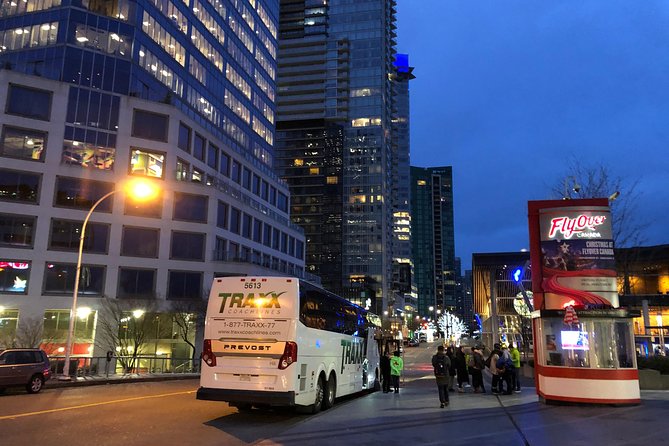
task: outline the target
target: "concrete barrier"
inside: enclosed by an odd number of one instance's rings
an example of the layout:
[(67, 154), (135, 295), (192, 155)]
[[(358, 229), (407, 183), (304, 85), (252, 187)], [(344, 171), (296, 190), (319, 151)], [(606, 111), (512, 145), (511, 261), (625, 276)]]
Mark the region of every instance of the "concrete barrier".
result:
[(641, 390), (669, 390), (669, 375), (662, 375), (659, 371), (651, 369), (641, 369), (638, 371), (639, 375), (639, 384)]

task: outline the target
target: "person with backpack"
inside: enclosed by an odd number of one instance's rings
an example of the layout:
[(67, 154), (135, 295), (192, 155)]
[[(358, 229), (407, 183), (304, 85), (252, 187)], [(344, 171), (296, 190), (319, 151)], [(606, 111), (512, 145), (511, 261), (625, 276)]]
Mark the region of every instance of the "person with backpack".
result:
[(512, 383), (513, 367), (513, 363), (507, 346), (503, 344), (502, 348), (502, 352), (498, 359), (496, 363), (496, 367), (501, 378), (506, 385), (506, 390), (507, 391), (503, 392), (503, 386), (501, 380), (499, 386), (499, 393), (503, 393), (507, 395), (513, 393)]
[(438, 389), (440, 404), (440, 408), (443, 408), (449, 404), (449, 395), (448, 391), (449, 377), (449, 370), (451, 366), (451, 359), (445, 354), (443, 345), (439, 345), (436, 353), (432, 358), (432, 363)]
[(394, 356), (390, 359), (391, 377), (391, 381), (394, 388), (394, 393), (399, 393), (400, 376), (403, 369), (403, 361), (401, 357), (399, 351), (395, 351)]

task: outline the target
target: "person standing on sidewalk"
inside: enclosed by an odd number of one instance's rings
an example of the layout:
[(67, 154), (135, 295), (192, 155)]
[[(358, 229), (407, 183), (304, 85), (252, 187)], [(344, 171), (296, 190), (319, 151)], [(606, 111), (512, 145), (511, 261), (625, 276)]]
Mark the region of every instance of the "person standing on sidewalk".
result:
[(449, 398), (448, 387), (450, 375), (449, 370), (451, 366), (451, 360), (444, 352), (444, 346), (439, 345), (436, 353), (432, 358), (432, 363), (437, 384), (440, 403), (440, 407), (443, 408), (449, 404)]
[(454, 365), (457, 374), (458, 390), (459, 393), (464, 393), (463, 383), (469, 384), (469, 374), (468, 374), (466, 357), (463, 346), (459, 346), (455, 353), (455, 358)]
[(478, 347), (474, 347), (470, 361), (469, 367), (472, 378), (472, 385), (475, 393), (485, 393), (485, 389), (482, 374), (482, 372), (485, 367), (485, 362), (482, 355), (480, 347), (476, 346)]
[(517, 347), (514, 343), (510, 343), (510, 352), (511, 358), (513, 365), (512, 374), (512, 383), (514, 392), (518, 393), (521, 392), (520, 379), (520, 368), (521, 364), (520, 359), (520, 353)]
[(403, 369), (403, 361), (401, 357), (399, 351), (395, 351), (393, 356), (390, 360), (391, 376), (392, 382), (394, 389), (394, 393), (399, 393), (399, 388), (400, 376)]
[(449, 346), (446, 350), (446, 355), (450, 362), (448, 377), (448, 392), (454, 392), (454, 383), (456, 374), (455, 361), (455, 349), (453, 346)]
[(383, 393), (389, 393), (391, 388), (391, 375), (390, 358), (389, 353), (386, 349), (386, 351), (380, 359), (380, 368), (382, 381), (382, 385)]
[(491, 390), (493, 394), (501, 393), (501, 381), (500, 370), (498, 370), (496, 365), (501, 355), (500, 344), (495, 343), (493, 349), (489, 357), (486, 361), (488, 367), (492, 375)]

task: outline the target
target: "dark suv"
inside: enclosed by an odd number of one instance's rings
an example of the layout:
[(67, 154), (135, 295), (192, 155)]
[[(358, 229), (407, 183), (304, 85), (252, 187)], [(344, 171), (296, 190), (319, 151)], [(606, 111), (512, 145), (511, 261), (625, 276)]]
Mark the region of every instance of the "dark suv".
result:
[(7, 349), (0, 351), (0, 391), (7, 387), (24, 386), (29, 393), (37, 393), (42, 389), (44, 384), (51, 376), (49, 361), (47, 355), (43, 350), (37, 349)]

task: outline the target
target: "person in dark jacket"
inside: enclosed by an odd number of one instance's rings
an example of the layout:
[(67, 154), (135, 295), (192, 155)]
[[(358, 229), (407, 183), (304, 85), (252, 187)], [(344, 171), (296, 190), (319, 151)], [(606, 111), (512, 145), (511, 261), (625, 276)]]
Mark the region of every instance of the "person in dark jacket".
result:
[(467, 366), (466, 357), (463, 346), (458, 346), (455, 354), (455, 358), (454, 365), (456, 372), (457, 376), (458, 388), (458, 392), (463, 393), (464, 389), (463, 385), (465, 383), (469, 384), (469, 376)]
[(380, 370), (381, 374), (382, 384), (383, 393), (390, 393), (391, 379), (390, 356), (387, 350), (380, 359)]
[(469, 368), (472, 375), (472, 385), (475, 393), (485, 393), (485, 389), (482, 374), (483, 370), (485, 367), (485, 362), (481, 352), (481, 348), (477, 346), (473, 350), (471, 361)]
[(449, 371), (451, 364), (450, 358), (444, 353), (444, 346), (438, 346), (437, 352), (432, 358), (432, 362), (439, 394), (440, 407), (443, 408), (449, 404), (449, 400), (448, 385), (450, 376)]
[(453, 346), (449, 346), (446, 350), (446, 355), (449, 359), (450, 363), (449, 372), (448, 391), (453, 392), (454, 390), (454, 382), (456, 374), (455, 363), (455, 350)]

